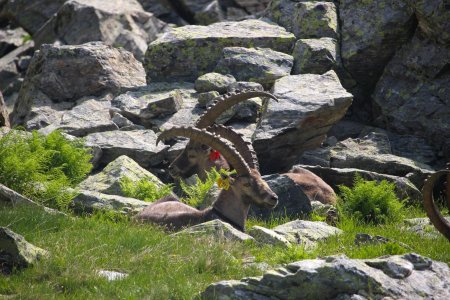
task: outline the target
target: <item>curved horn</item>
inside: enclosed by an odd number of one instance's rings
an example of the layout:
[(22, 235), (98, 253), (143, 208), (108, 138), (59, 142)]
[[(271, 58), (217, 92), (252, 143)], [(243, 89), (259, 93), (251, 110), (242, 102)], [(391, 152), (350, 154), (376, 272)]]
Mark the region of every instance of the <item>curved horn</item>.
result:
[(205, 128), (215, 123), (214, 122), (221, 114), (234, 105), (240, 102), (256, 97), (268, 97), (278, 101), (276, 97), (270, 93), (262, 91), (250, 90), (246, 90), (244, 91), (239, 91), (228, 93), (222, 96), (217, 97), (214, 102), (200, 118), (196, 121), (195, 127), (200, 128)]
[(235, 132), (231, 127), (227, 127), (222, 125), (212, 125), (207, 128), (208, 131), (217, 134), (231, 142), (236, 149), (239, 153), (244, 159), (250, 167), (259, 171), (259, 166), (257, 156), (255, 152), (251, 142), (245, 141), (242, 134)]
[(450, 241), (450, 223), (441, 215), (436, 206), (434, 202), (433, 191), (434, 186), (436, 182), (441, 176), (450, 174), (450, 170), (441, 170), (431, 175), (426, 179), (422, 190), (424, 201), (424, 205), (426, 212), (432, 223), (436, 228), (440, 232)]
[(162, 132), (158, 137), (156, 143), (157, 144), (162, 140), (168, 139), (172, 137), (179, 136), (183, 136), (188, 138), (192, 141), (207, 145), (219, 151), (235, 169), (238, 175), (245, 175), (250, 173), (250, 169), (248, 165), (239, 153), (233, 147), (229, 142), (220, 137), (209, 132), (204, 129), (200, 129), (192, 127), (174, 127)]

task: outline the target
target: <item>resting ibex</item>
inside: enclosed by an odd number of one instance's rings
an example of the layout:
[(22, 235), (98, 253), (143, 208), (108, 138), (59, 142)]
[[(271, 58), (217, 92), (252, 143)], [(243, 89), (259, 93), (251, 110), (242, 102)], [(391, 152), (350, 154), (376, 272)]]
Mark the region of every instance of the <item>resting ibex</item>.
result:
[(432, 223), (437, 229), (440, 232), (450, 241), (450, 222), (445, 219), (440, 213), (437, 208), (434, 202), (433, 191), (435, 184), (441, 176), (447, 176), (446, 191), (447, 204), (450, 210), (450, 163), (447, 169), (439, 171), (429, 176), (425, 181), (422, 191), (424, 199), (424, 206), (426, 211), (429, 218)]
[(188, 128), (182, 127), (178, 128), (173, 128), (163, 132), (158, 136), (157, 143), (162, 140), (177, 136), (189, 137), (192, 142), (207, 145), (219, 151), (235, 169), (237, 175), (229, 177), (230, 187), (221, 191), (216, 201), (209, 207), (203, 210), (198, 210), (180, 202), (172, 201), (167, 202), (163, 201), (154, 203), (144, 209), (134, 217), (137, 220), (164, 225), (176, 229), (205, 222), (214, 219), (220, 219), (232, 225), (239, 230), (244, 231), (245, 225), (250, 204), (272, 208), (276, 206), (278, 202), (278, 197), (261, 177), (257, 169), (252, 167), (256, 161), (249, 165), (244, 159), (232, 146), (229, 142), (218, 136), (205, 130), (191, 127)]
[[(212, 149), (208, 146), (191, 140), (187, 145), (183, 152), (170, 164), (169, 171), (172, 177), (188, 178), (196, 173), (200, 179), (205, 180), (206, 176), (206, 172), (213, 168), (220, 169), (220, 168), (229, 169), (228, 162), (221, 156), (212, 161), (210, 158), (210, 152)], [(196, 128), (203, 129), (208, 127), (214, 124), (214, 122), (221, 114), (234, 105), (243, 101), (256, 97), (269, 97), (277, 101), (279, 100), (271, 94), (266, 92), (250, 90), (238, 91), (226, 94), (215, 99), (214, 103), (209, 107), (206, 113), (199, 118), (195, 125)]]
[[(203, 128), (220, 136), (230, 141), (248, 164), (254, 169), (259, 170), (256, 154), (251, 143), (244, 141), (243, 136), (232, 129), (232, 128), (219, 125), (213, 125), (215, 120), (226, 110), (232, 106), (240, 102), (253, 97), (269, 97), (278, 101), (272, 94), (266, 92), (254, 91), (244, 91), (225, 95), (217, 99), (204, 115), (200, 117), (196, 124), (196, 128)], [(222, 168), (227, 169), (230, 167), (227, 161), (222, 157), (216, 160), (210, 160), (210, 154), (211, 148), (205, 145), (190, 141), (184, 151), (172, 162), (169, 168), (170, 174), (174, 177), (186, 178), (196, 174), (203, 180), (206, 176), (206, 172), (211, 170), (214, 167), (218, 169)], [(311, 201), (315, 200), (327, 204), (336, 204), (336, 196), (332, 188), (319, 177), (308, 170), (301, 168), (295, 168), (287, 173), (282, 174), (287, 176), (302, 188), (303, 191)]]

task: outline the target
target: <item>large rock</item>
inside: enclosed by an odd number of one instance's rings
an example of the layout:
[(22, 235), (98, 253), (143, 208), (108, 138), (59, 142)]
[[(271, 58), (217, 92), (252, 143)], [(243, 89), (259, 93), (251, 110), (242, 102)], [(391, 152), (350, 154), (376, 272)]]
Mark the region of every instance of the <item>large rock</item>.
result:
[(338, 19), (336, 11), (336, 5), (331, 1), (309, 1), (287, 0), (275, 0), (271, 2), (267, 11), (267, 16), (276, 23), (284, 27), (289, 31), (294, 33), (297, 38), (307, 39), (308, 38), (320, 38), (325, 37), (338, 38)]
[(272, 230), (281, 235), (285, 237), (290, 243), (303, 245), (309, 249), (313, 248), (317, 246), (317, 242), (324, 240), (332, 236), (339, 235), (343, 233), (343, 231), (335, 227), (329, 225), (324, 222), (317, 222), (302, 220), (296, 220), (274, 227)]
[(107, 1), (99, 0), (71, 0), (66, 2), (50, 20), (41, 28), (36, 33), (33, 37), (37, 47), (45, 43), (52, 43), (57, 41), (60, 44), (72, 45), (81, 44), (92, 41), (102, 41), (106, 44), (117, 47), (121, 47), (133, 53), (137, 59), (142, 60), (146, 51), (148, 43), (156, 39), (158, 33), (162, 32), (165, 28), (166, 24), (157, 18), (152, 14), (144, 11), (142, 7), (137, 0), (111, 0)]
[(152, 203), (131, 198), (115, 195), (105, 194), (93, 191), (80, 190), (77, 195), (73, 200), (71, 206), (77, 214), (92, 213), (96, 211), (112, 211), (131, 216), (137, 213)]
[(281, 101), (277, 102), (270, 101), (267, 110), (255, 135), (254, 146), (257, 151), (263, 173), (275, 172), (288, 169), (302, 152), (308, 149), (315, 148), (321, 144), (332, 125), (342, 118), (352, 102), (352, 95), (342, 87), (337, 76), (332, 70), (322, 75), (309, 74), (288, 76), (281, 78), (275, 82), (272, 92)]
[(400, 199), (404, 199), (408, 198), (417, 203), (422, 201), (422, 194), (412, 182), (406, 178), (383, 174), (352, 168), (334, 168), (315, 166), (300, 165), (301, 167), (309, 170), (321, 178), (332, 187), (335, 191), (339, 190), (338, 186), (341, 185), (352, 187), (354, 182), (355, 176), (357, 175), (361, 176), (364, 180), (374, 180), (378, 181), (385, 180), (395, 185), (395, 193)]
[(156, 145), (156, 134), (151, 130), (141, 130), (119, 131), (108, 131), (90, 134), (86, 136), (86, 141), (85, 145), (88, 147), (99, 147), (102, 151), (101, 157), (99, 160), (100, 164), (108, 164), (120, 156), (125, 155), (131, 158), (143, 167), (147, 167), (154, 166), (162, 162), (168, 147), (162, 144)]
[(388, 136), (382, 133), (372, 132), (362, 138), (352, 139), (350, 138), (340, 142), (333, 146), (305, 152), (299, 162), (304, 164), (335, 168), (353, 168), (385, 174), (403, 177), (407, 177), (420, 189), (426, 176), (434, 172), (430, 166), (411, 160), (411, 159), (398, 156), (392, 154), (390, 142)]
[(369, 91), (373, 88), (382, 73), (384, 68), (398, 48), (402, 46), (411, 36), (415, 27), (415, 21), (413, 12), (403, 0), (395, 0), (391, 1), (381, 0), (368, 1), (348, 0), (341, 0), (339, 7), (339, 15), (341, 23), (341, 55), (344, 67), (361, 86)]
[(422, 32), (424, 32), (430, 39), (438, 41), (439, 43), (449, 45), (450, 43), (450, 22), (448, 21), (450, 18), (450, 9), (448, 1), (442, 0), (407, 0), (406, 2), (410, 4), (414, 9), (415, 15), (418, 20), (418, 25)]
[(27, 39), (28, 35), (23, 29), (19, 27), (13, 29), (8, 27), (5, 29), (0, 29), (0, 57), (2, 57), (13, 50), (25, 43), (26, 39)]
[(320, 39), (300, 39), (296, 42), (293, 53), (294, 63), (292, 74), (305, 74), (309, 73), (316, 74), (322, 74), (333, 69), (337, 69), (339, 59), (338, 54), (339, 49), (336, 40), (331, 38), (322, 38)]
[(24, 237), (16, 233), (5, 227), (0, 227), (0, 274), (5, 273), (7, 274), (11, 272), (13, 268), (23, 268), (31, 266), (44, 257), (48, 255), (47, 251), (33, 245), (25, 240)]
[(413, 253), (404, 255), (388, 256), (372, 259), (349, 259), (344, 255), (298, 261), (277, 269), (266, 272), (263, 276), (235, 280), (223, 281), (210, 285), (201, 295), (202, 299), (324, 299), (446, 299), (450, 297), (448, 281), (450, 274), (450, 269), (446, 263), (434, 261)]
[(272, 230), (259, 226), (253, 226), (248, 232), (258, 243), (268, 245), (272, 245), (284, 247), (288, 248), (292, 245), (283, 235), (276, 232)]
[(195, 88), (198, 92), (203, 93), (207, 92), (216, 91), (222, 94), (226, 92), (229, 85), (236, 82), (236, 79), (228, 72), (223, 73), (224, 75), (217, 73), (207, 73), (203, 75), (196, 79), (195, 84)]
[(145, 84), (144, 71), (141, 64), (135, 59), (131, 53), (122, 49), (116, 49), (99, 42), (94, 42), (81, 45), (71, 46), (63, 46), (43, 45), (40, 50), (36, 52), (29, 66), (26, 77), (19, 94), (12, 116), (12, 124), (23, 124), (35, 102), (50, 100), (54, 102), (73, 102), (84, 96), (101, 96), (108, 93), (117, 94), (124, 90)]
[(450, 74), (447, 70), (450, 59), (450, 46), (437, 44), (426, 38), (418, 31), (413, 39), (400, 50), (396, 54), (386, 67), (383, 74), (376, 87), (373, 96), (375, 103), (379, 106), (380, 114), (376, 120), (379, 125), (397, 133), (417, 135), (426, 138), (433, 146), (441, 151), (448, 161), (450, 157)]
[(311, 212), (311, 201), (303, 190), (301, 185), (297, 184), (288, 176), (284, 174), (275, 174), (271, 175), (262, 176), (272, 190), (278, 197), (278, 205), (272, 210), (251, 206), (249, 214), (258, 218), (269, 219), (272, 217), (283, 217), (287, 216), (292, 217), (297, 217), (302, 216)]
[(9, 114), (7, 110), (6, 105), (4, 101), (2, 94), (0, 90), (0, 127), (5, 127), (3, 126), (10, 127), (9, 116)]
[(94, 191), (106, 194), (125, 196), (120, 186), (120, 179), (123, 177), (127, 177), (133, 181), (138, 181), (142, 179), (146, 179), (154, 183), (159, 186), (163, 184), (157, 177), (142, 167), (129, 157), (122, 155), (110, 163), (100, 172), (94, 175), (90, 176), (80, 183), (77, 187), (82, 190)]
[(217, 239), (223, 240), (234, 241), (242, 241), (255, 240), (251, 236), (236, 229), (231, 225), (218, 219), (214, 220), (192, 226), (174, 234), (175, 235), (183, 234), (184, 235), (204, 235), (211, 236)]
[(256, 82), (268, 87), (272, 85), (276, 80), (285, 76), (290, 75), (293, 64), (293, 57), (290, 55), (264, 48), (227, 47), (223, 49), (223, 55), (215, 69), (215, 71), (223, 74), (231, 74), (239, 81), (245, 81)]
[(118, 110), (121, 114), (137, 124), (141, 124), (147, 127), (151, 126), (152, 122), (152, 119), (174, 114), (180, 109), (183, 103), (182, 93), (177, 89), (169, 90), (154, 91), (151, 87), (147, 86), (135, 91), (130, 91), (115, 98), (112, 103), (113, 107)]
[[(41, 132), (48, 133), (58, 129), (71, 135), (81, 137), (91, 133), (106, 131), (117, 130), (118, 126), (111, 120), (110, 112), (109, 111), (111, 107), (111, 102), (106, 99), (100, 99), (93, 97), (85, 97), (77, 101), (78, 105), (67, 111), (61, 113), (61, 116), (56, 119), (51, 125), (44, 128)], [(32, 124), (30, 124), (32, 120), (27, 121), (27, 127)]]
[(207, 26), (186, 26), (174, 29), (150, 44), (146, 53), (145, 67), (148, 81), (163, 81), (179, 79), (192, 81), (201, 75), (212, 71), (220, 57), (224, 47), (257, 47), (268, 48), (285, 53), (289, 53), (295, 40), (294, 36), (281, 27), (258, 20), (246, 20), (239, 22), (225, 22), (217, 23)]
[(0, 18), (6, 17), (23, 28), (32, 35), (53, 16), (58, 10), (67, 0), (35, 0), (31, 1), (27, 0), (13, 0), (8, 2), (7, 0), (0, 13)]

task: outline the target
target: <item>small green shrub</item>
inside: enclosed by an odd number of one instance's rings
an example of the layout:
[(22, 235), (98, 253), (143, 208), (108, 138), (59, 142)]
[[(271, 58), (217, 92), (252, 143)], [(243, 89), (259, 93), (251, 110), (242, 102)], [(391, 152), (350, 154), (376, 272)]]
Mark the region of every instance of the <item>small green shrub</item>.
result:
[(169, 184), (159, 186), (148, 178), (144, 178), (137, 181), (134, 181), (129, 178), (125, 176), (120, 179), (120, 185), (123, 193), (128, 197), (142, 200), (148, 202), (152, 202), (161, 198), (171, 193), (172, 191), (173, 185)]
[(375, 181), (366, 181), (356, 174), (353, 188), (349, 188), (345, 186), (339, 186), (340, 194), (339, 196), (338, 207), (341, 216), (347, 217), (351, 217), (357, 220), (365, 223), (382, 224), (392, 221), (399, 221), (402, 217), (402, 212), (403, 204), (397, 197), (394, 190), (395, 189), (395, 185), (384, 180), (379, 183)]
[(197, 207), (204, 201), (207, 194), (217, 180), (220, 176), (220, 174), (214, 167), (211, 171), (207, 172), (207, 177), (205, 181), (203, 181), (196, 175), (195, 180), (196, 178), (196, 183), (193, 185), (187, 185), (184, 181), (180, 180), (180, 186), (182, 190), (185, 195), (181, 200), (185, 203), (193, 207)]
[(84, 148), (82, 141), (78, 139), (73, 141), (66, 139), (59, 131), (55, 131), (46, 136), (34, 131), (30, 133), (17, 130), (12, 130), (0, 139), (0, 183), (1, 183), (39, 203), (64, 210), (76, 194), (71, 188), (80, 182), (90, 171), (92, 167), (90, 162), (91, 156), (89, 148)]

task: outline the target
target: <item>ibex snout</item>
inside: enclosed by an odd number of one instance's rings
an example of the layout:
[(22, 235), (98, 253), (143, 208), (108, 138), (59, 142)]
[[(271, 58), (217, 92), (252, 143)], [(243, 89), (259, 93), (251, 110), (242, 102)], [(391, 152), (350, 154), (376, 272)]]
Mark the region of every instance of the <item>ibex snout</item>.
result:
[(264, 206), (266, 206), (268, 208), (275, 208), (278, 203), (278, 197), (277, 195), (273, 193), (272, 195), (268, 195), (264, 200)]

